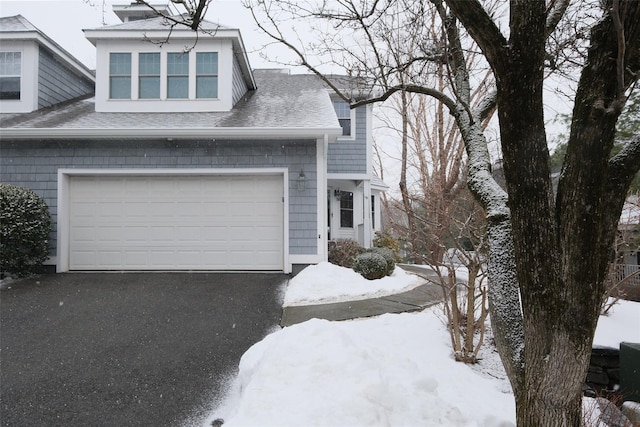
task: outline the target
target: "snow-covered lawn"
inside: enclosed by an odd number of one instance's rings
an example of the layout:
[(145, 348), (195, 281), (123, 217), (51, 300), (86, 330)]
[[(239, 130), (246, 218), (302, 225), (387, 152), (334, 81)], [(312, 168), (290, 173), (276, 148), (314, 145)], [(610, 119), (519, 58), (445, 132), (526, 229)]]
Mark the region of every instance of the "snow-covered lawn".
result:
[[(388, 314), (374, 318), (337, 322), (314, 319), (273, 333), (249, 349), (242, 358), (237, 378), (231, 383), (225, 400), (210, 416), (204, 425), (209, 426), (213, 420), (224, 419), (224, 427), (243, 426), (329, 426), (333, 427), (376, 426), (510, 426), (515, 424), (515, 409), (511, 392), (495, 350), (486, 345), (482, 355), (483, 359), (478, 365), (468, 366), (453, 360), (440, 309), (436, 307), (418, 313)], [(285, 304), (315, 303), (367, 297), (367, 286), (372, 295), (389, 294), (416, 286), (415, 278), (399, 269), (391, 278), (363, 283), (348, 269), (322, 264), (305, 270), (289, 283), (285, 299)], [(609, 316), (600, 320), (595, 345), (616, 345), (622, 340), (640, 343), (640, 303), (620, 302)]]
[(409, 290), (423, 283), (422, 279), (407, 273), (399, 267), (395, 269), (392, 275), (378, 280), (367, 280), (351, 269), (341, 267), (325, 262), (307, 267), (292, 279), (288, 284), (283, 304), (285, 306), (311, 305), (371, 298), (389, 295)]

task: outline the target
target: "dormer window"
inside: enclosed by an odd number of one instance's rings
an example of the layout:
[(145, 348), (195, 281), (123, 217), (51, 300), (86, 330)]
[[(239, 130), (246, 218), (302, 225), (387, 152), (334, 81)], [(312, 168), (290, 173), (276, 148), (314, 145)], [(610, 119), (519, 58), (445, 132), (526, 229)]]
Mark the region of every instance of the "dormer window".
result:
[(109, 98), (113, 99), (131, 99), (131, 53), (110, 53), (110, 78), (109, 82), (110, 86)]
[(160, 53), (139, 53), (139, 99), (160, 99)]
[(189, 97), (189, 53), (167, 53), (167, 98), (172, 99), (185, 99)]
[(196, 98), (218, 98), (218, 54), (215, 52), (198, 52), (196, 55)]
[(21, 96), (21, 52), (0, 52), (0, 99), (5, 100), (20, 100)]

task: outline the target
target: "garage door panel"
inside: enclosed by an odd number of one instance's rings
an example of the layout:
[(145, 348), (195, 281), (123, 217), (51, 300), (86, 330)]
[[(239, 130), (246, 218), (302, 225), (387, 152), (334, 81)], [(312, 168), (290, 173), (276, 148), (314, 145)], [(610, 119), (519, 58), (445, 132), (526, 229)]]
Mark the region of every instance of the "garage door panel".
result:
[(70, 270), (131, 269), (142, 270), (165, 269), (174, 270), (189, 269), (211, 270), (224, 269), (266, 269), (281, 270), (283, 266), (283, 175), (253, 176), (232, 175), (228, 176), (110, 176), (70, 177), (70, 238)]

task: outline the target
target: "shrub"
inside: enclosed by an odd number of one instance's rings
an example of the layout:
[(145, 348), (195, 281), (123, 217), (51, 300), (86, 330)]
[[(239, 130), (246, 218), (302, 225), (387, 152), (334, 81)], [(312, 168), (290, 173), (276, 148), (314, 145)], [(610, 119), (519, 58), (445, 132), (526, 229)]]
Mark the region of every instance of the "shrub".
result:
[(9, 273), (17, 277), (24, 277), (35, 272), (48, 257), (48, 237), (51, 230), (51, 219), (48, 208), (43, 199), (31, 190), (6, 184), (0, 184), (0, 274)]
[(379, 248), (386, 248), (390, 249), (394, 257), (396, 263), (402, 261), (399, 255), (400, 249), (400, 245), (399, 241), (395, 238), (388, 232), (381, 232), (377, 231), (374, 236), (373, 243), (374, 247)]
[(331, 243), (328, 254), (328, 261), (333, 264), (348, 268), (352, 268), (354, 260), (357, 256), (365, 252), (365, 249), (355, 241), (350, 239), (340, 239)]
[(353, 263), (353, 270), (369, 280), (379, 279), (385, 277), (387, 273), (387, 262), (383, 256), (377, 253), (372, 252), (368, 252), (357, 256)]
[(395, 268), (396, 262), (396, 258), (392, 250), (388, 248), (384, 247), (375, 247), (370, 250), (370, 252), (378, 254), (382, 256), (385, 260), (387, 264), (387, 270), (386, 275), (391, 275)]

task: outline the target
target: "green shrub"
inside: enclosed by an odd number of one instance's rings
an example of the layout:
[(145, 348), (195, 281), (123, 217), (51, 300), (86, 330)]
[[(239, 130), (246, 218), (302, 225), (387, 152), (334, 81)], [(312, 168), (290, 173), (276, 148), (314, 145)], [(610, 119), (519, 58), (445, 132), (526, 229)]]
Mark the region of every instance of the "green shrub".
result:
[(387, 270), (386, 275), (391, 275), (395, 268), (396, 263), (396, 259), (395, 255), (391, 249), (384, 247), (376, 247), (370, 249), (370, 252), (378, 254), (382, 256), (385, 260), (387, 264)]
[(389, 233), (387, 232), (381, 232), (377, 231), (374, 236), (373, 243), (374, 247), (379, 248), (387, 248), (391, 250), (394, 257), (396, 263), (402, 261), (399, 255), (400, 251), (400, 242)]
[(48, 208), (43, 199), (31, 190), (6, 184), (0, 184), (0, 274), (9, 273), (17, 277), (27, 276), (35, 272), (48, 257), (48, 237), (51, 230), (51, 219)]
[(372, 252), (368, 252), (357, 256), (353, 263), (353, 270), (369, 280), (379, 279), (385, 277), (387, 272), (387, 262), (383, 256), (377, 253)]
[(365, 252), (365, 249), (352, 239), (340, 239), (330, 243), (328, 255), (328, 261), (333, 264), (348, 268), (352, 268), (354, 260), (357, 256)]

